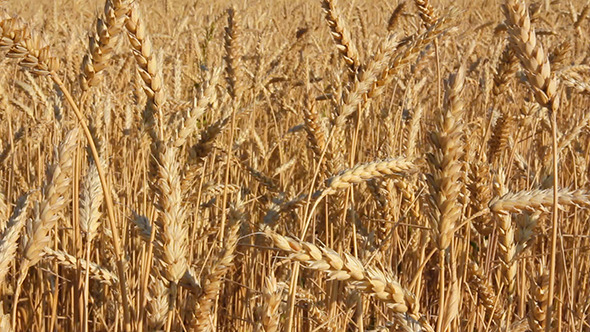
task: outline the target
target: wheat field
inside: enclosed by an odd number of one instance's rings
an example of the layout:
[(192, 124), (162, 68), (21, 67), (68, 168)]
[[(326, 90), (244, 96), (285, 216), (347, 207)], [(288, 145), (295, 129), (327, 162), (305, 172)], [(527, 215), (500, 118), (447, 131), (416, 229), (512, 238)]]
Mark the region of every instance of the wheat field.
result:
[(590, 110), (590, 4), (580, 0), (431, 1), (305, 0), (276, 1), (150, 0), (0, 0), (0, 331), (450, 331), (590, 331)]

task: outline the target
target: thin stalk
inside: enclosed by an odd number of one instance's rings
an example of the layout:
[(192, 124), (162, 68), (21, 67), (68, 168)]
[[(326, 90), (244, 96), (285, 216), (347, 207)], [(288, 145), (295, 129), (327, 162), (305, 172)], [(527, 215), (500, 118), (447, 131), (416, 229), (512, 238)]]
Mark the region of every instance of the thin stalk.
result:
[(557, 237), (557, 233), (559, 224), (558, 217), (558, 169), (558, 153), (559, 155), (557, 140), (557, 122), (555, 110), (551, 109), (552, 134), (553, 156), (553, 195), (552, 218), (552, 228), (551, 247), (549, 283), (547, 307), (546, 310), (547, 314), (547, 318), (545, 321), (545, 331), (549, 332), (551, 329), (551, 323), (552, 319), (555, 278), (556, 259)]
[(442, 327), (443, 320), (445, 300), (445, 283), (444, 254), (445, 256), (444, 250), (439, 250), (439, 270), (440, 268), (439, 277), (439, 306), (437, 322), (437, 332), (442, 332), (443, 325)]

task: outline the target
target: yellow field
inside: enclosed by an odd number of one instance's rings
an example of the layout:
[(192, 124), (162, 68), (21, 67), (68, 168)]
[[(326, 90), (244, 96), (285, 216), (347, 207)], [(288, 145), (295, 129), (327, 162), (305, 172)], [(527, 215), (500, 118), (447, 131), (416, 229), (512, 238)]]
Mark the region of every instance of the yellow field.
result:
[(31, 1), (0, 1), (0, 331), (558, 331), (590, 331), (589, 115), (589, 5), (582, 1), (337, 1), (229, 1), (79, 0)]

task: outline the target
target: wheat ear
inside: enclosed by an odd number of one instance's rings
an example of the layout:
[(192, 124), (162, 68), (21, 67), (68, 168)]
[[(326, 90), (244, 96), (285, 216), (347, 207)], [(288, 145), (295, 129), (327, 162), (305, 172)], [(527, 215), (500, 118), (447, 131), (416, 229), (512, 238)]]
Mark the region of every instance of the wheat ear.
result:
[(23, 251), (23, 255), (25, 259), (21, 268), (21, 279), (25, 275), (27, 270), (38, 262), (41, 258), (43, 249), (50, 241), (49, 231), (57, 224), (61, 210), (66, 207), (66, 195), (70, 186), (71, 180), (71, 174), (73, 167), (73, 156), (77, 145), (78, 135), (79, 131), (76, 128), (67, 133), (59, 147), (56, 157), (56, 163), (49, 169), (45, 186), (43, 192), (44, 199), (42, 200), (38, 214), (33, 222), (32, 234)]
[(216, 97), (215, 90), (222, 72), (218, 68), (216, 70), (214, 70), (208, 83), (201, 96), (194, 107), (188, 113), (185, 120), (179, 128), (173, 144), (176, 147), (180, 147), (184, 145), (189, 137), (197, 130), (198, 121), (203, 115), (212, 102), (213, 103)]
[(411, 314), (415, 319), (420, 318), (417, 301), (413, 295), (399, 284), (394, 278), (375, 268), (365, 268), (359, 260), (350, 254), (344, 254), (344, 258), (331, 249), (325, 247), (321, 248), (313, 244), (280, 235), (267, 228), (264, 232), (272, 241), (276, 247), (289, 253), (289, 260), (305, 263), (308, 268), (326, 272), (330, 279), (345, 281), (366, 293), (375, 297), (386, 304), (396, 312)]
[(320, 158), (325, 147), (326, 143), (325, 130), (324, 126), (321, 121), (315, 108), (315, 105), (312, 105), (308, 108), (304, 106), (303, 111), (305, 124), (305, 128), (309, 142), (316, 158)]
[[(147, 217), (134, 213), (132, 220), (134, 225), (136, 226), (139, 231), (141, 238), (148, 244), (150, 240), (152, 235), (153, 228), (150, 223)], [(194, 273), (189, 266), (180, 280), (179, 285), (189, 290), (194, 294), (201, 294), (201, 288), (199, 283), (196, 278)], [(162, 245), (160, 240), (157, 239), (152, 243), (154, 247), (154, 252), (159, 253), (163, 253)]]
[[(491, 192), (489, 180), (490, 169), (489, 164), (485, 162), (479, 163), (470, 163), (470, 171), (468, 175), (469, 181), (467, 188), (470, 193), (470, 198), (469, 202), (472, 212), (478, 212), (487, 209), (487, 205), (490, 200), (492, 195)], [(489, 225), (487, 223), (489, 219), (478, 217), (472, 222), (477, 232), (485, 236), (489, 236), (491, 233), (493, 228)]]
[(483, 273), (478, 265), (474, 262), (470, 262), (469, 267), (469, 284), (475, 287), (479, 300), (485, 308), (486, 314), (489, 317), (493, 317), (493, 320), (499, 322), (501, 318), (501, 314), (500, 309), (496, 306), (496, 302), (498, 298), (496, 293)]
[(149, 300), (147, 303), (149, 315), (147, 315), (149, 329), (153, 331), (163, 331), (165, 326), (168, 314), (170, 310), (170, 290), (161, 278), (156, 278), (150, 275), (151, 280), (149, 290)]
[(405, 1), (401, 1), (396, 7), (393, 11), (388, 21), (387, 29), (390, 33), (391, 32), (395, 29), (396, 25), (403, 13), (406, 3)]
[(100, 223), (101, 212), (100, 209), (103, 202), (104, 198), (96, 165), (93, 160), (91, 163), (82, 185), (80, 204), (80, 228), (86, 235), (86, 240), (90, 245), (97, 234)]
[(158, 70), (158, 64), (152, 52), (152, 43), (146, 31), (145, 24), (140, 12), (139, 7), (137, 3), (133, 3), (130, 8), (129, 15), (125, 25), (127, 30), (129, 39), (137, 64), (137, 68), (144, 84), (143, 87), (148, 99), (144, 116), (151, 136), (153, 141), (156, 142), (163, 139), (163, 121), (161, 111), (161, 107), (165, 100), (164, 94), (162, 90), (163, 83), (161, 74)]
[(348, 66), (349, 69), (353, 76), (356, 76), (360, 66), (360, 59), (358, 51), (352, 40), (351, 32), (341, 14), (337, 5), (336, 0), (322, 0), (322, 7), (325, 13), (325, 18), (329, 27), (337, 48)]
[(83, 270), (89, 269), (89, 276), (93, 279), (113, 287), (118, 284), (118, 278), (116, 274), (105, 268), (93, 262), (88, 263), (85, 259), (80, 259), (62, 251), (57, 251), (45, 246), (43, 250), (44, 258), (56, 260), (60, 265), (73, 270), (78, 269), (79, 265)]
[(369, 93), (378, 80), (380, 74), (387, 68), (395, 50), (396, 50), (397, 40), (394, 36), (388, 36), (380, 46), (377, 52), (360, 75), (358, 80), (355, 80), (351, 91), (345, 96), (343, 104), (341, 108), (340, 113), (336, 119), (334, 124), (337, 129), (343, 129), (347, 119), (356, 112), (360, 104), (363, 108), (371, 96)]
[(359, 164), (352, 168), (344, 171), (338, 175), (330, 178), (326, 182), (327, 189), (325, 193), (328, 194), (333, 193), (339, 190), (347, 188), (351, 186), (371, 179), (389, 176), (397, 174), (403, 174), (415, 169), (414, 163), (408, 159), (403, 157), (399, 157), (381, 161), (373, 162), (369, 163)]
[(218, 261), (213, 266), (210, 273), (207, 277), (203, 287), (203, 291), (198, 301), (198, 307), (196, 316), (196, 320), (194, 323), (196, 331), (206, 331), (211, 328), (210, 319), (212, 306), (221, 289), (224, 277), (233, 264), (234, 255), (237, 245), (240, 227), (245, 216), (243, 210), (241, 201), (234, 207), (230, 208), (229, 218), (230, 222), (224, 245), (224, 249)]
[(510, 80), (516, 72), (518, 59), (513, 49), (509, 43), (505, 47), (499, 60), (498, 66), (494, 74), (493, 81), (493, 86), (492, 91), (495, 96), (500, 96), (506, 89)]
[(280, 316), (281, 292), (278, 288), (276, 278), (273, 276), (266, 278), (262, 296), (263, 300), (263, 304), (261, 308), (261, 319), (260, 324), (262, 328), (260, 331), (269, 332), (274, 332), (278, 331)]
[(17, 18), (8, 18), (8, 16), (0, 10), (0, 52), (7, 57), (19, 60), (19, 65), (30, 70), (37, 75), (47, 75), (59, 69), (59, 63), (58, 59), (52, 56), (49, 47), (43, 42), (38, 34), (32, 34), (23, 21)]
[(534, 332), (541, 332), (545, 331), (545, 325), (548, 323), (546, 310), (548, 298), (548, 292), (549, 274), (541, 272), (537, 277), (530, 277), (530, 289), (529, 310), (527, 316), (530, 328)]
[(534, 213), (527, 213), (516, 216), (516, 220), (517, 228), (515, 236), (516, 241), (517, 245), (517, 256), (521, 255), (528, 246), (530, 241), (534, 237), (535, 233), (534, 229), (538, 223), (539, 219), (541, 215), (541, 212), (536, 212)]
[(201, 138), (196, 144), (191, 147), (191, 156), (198, 158), (204, 158), (209, 155), (209, 154), (213, 148), (213, 144), (215, 140), (221, 133), (226, 127), (232, 117), (230, 116), (225, 116), (218, 120), (203, 130), (202, 130), (200, 134)]
[(84, 91), (88, 90), (90, 87), (98, 84), (99, 78), (98, 74), (107, 66), (113, 52), (113, 39), (119, 35), (125, 23), (131, 4), (134, 0), (106, 0), (103, 15), (97, 19), (95, 33), (90, 36), (89, 41), (89, 52), (84, 57), (82, 65), (82, 71), (80, 75), (80, 85)]
[(155, 252), (158, 260), (162, 265), (162, 276), (170, 282), (169, 288), (170, 298), (169, 318), (167, 324), (167, 332), (171, 328), (173, 313), (176, 304), (177, 288), (179, 282), (187, 272), (188, 268), (187, 256), (188, 252), (188, 230), (185, 224), (186, 213), (182, 198), (181, 182), (177, 148), (159, 145), (158, 180), (156, 186), (157, 190), (158, 206), (159, 213), (155, 223), (158, 227), (157, 238), (161, 245), (155, 248), (160, 249)]
[[(499, 239), (498, 243), (499, 247), (503, 281), (508, 295), (509, 308), (506, 312), (511, 313), (510, 306), (511, 308), (516, 285), (516, 279), (517, 267), (515, 259), (516, 255), (515, 230), (510, 214), (497, 214), (495, 217), (499, 234)], [(496, 196), (502, 196), (507, 194), (508, 190), (505, 184), (505, 175), (501, 171), (496, 177), (493, 185)]]
[(511, 43), (517, 51), (516, 53), (524, 68), (531, 87), (538, 102), (543, 106), (547, 106), (550, 110), (557, 111), (559, 104), (559, 100), (556, 93), (557, 89), (557, 82), (551, 71), (549, 60), (542, 46), (537, 40), (536, 34), (531, 24), (526, 4), (520, 0), (507, 0), (502, 8), (505, 16)]
[(428, 0), (415, 0), (414, 2), (418, 10), (420, 17), (424, 23), (426, 27), (430, 27), (431, 26), (438, 20), (439, 16), (436, 12), (433, 7)]
[(228, 91), (230, 95), (234, 100), (240, 96), (242, 80), (239, 73), (241, 64), (241, 58), (240, 60), (241, 53), (239, 49), (240, 44), (239, 37), (240, 32), (237, 20), (236, 10), (232, 8), (227, 9), (228, 21), (225, 31), (224, 38), (225, 57), (224, 57), (226, 64), (225, 71), (226, 69), (226, 79), (228, 86)]
[(188, 267), (187, 257), (187, 245), (188, 247), (187, 231), (185, 223), (185, 210), (181, 196), (180, 179), (177, 149), (175, 148), (162, 147), (159, 164), (159, 179), (157, 183), (158, 194), (158, 208), (160, 211), (156, 224), (160, 231), (156, 234), (162, 246), (161, 251), (158, 256), (164, 264), (165, 270), (162, 275), (171, 282), (176, 283), (180, 280), (185, 273)]
[(27, 211), (29, 203), (28, 195), (23, 195), (18, 201), (17, 205), (8, 221), (6, 228), (3, 232), (0, 242), (0, 282), (4, 282), (6, 276), (9, 270), (10, 263), (14, 260), (18, 244), (17, 243), (22, 229), (25, 223)]
[[(501, 197), (497, 197), (492, 200), (489, 205), (490, 210), (495, 213), (502, 214), (529, 212), (539, 211), (545, 212), (553, 205), (553, 189), (548, 189), (540, 190), (536, 190), (527, 190), (514, 193), (507, 193)], [(588, 192), (583, 189), (571, 190), (562, 188), (559, 192), (559, 205), (564, 206), (571, 206), (587, 208), (590, 207), (590, 200)]]
[(509, 146), (511, 136), (513, 132), (513, 128), (514, 122), (511, 115), (505, 112), (503, 112), (497, 120), (492, 131), (492, 135), (488, 143), (489, 148), (488, 151), (488, 160), (492, 163), (497, 162), (499, 159)]
[(439, 123), (439, 130), (431, 133), (430, 138), (434, 151), (428, 155), (428, 159), (430, 170), (429, 180), (431, 203), (433, 214), (431, 221), (437, 246), (441, 251), (446, 249), (450, 244), (455, 225), (461, 214), (461, 207), (458, 200), (461, 189), (460, 178), (462, 170), (460, 159), (463, 154), (462, 140), (463, 128), (462, 118), (463, 110), (463, 104), (461, 97), (464, 81), (465, 69), (462, 65), (454, 78), (448, 91), (448, 101)]
[(426, 31), (422, 34), (416, 37), (411, 39), (410, 44), (393, 59), (389, 65), (379, 76), (370, 89), (367, 94), (368, 98), (375, 98), (384, 92), (386, 87), (393, 81), (399, 71), (415, 60), (423, 49), (436, 38), (448, 30), (450, 20), (444, 17), (439, 19)]
[(78, 133), (78, 129), (73, 129), (67, 133), (59, 147), (56, 156), (56, 162), (49, 170), (43, 192), (44, 199), (41, 201), (39, 211), (35, 219), (32, 224), (32, 233), (23, 250), (23, 261), (20, 268), (20, 274), (18, 279), (14, 297), (12, 322), (15, 327), (18, 300), (22, 284), (26, 278), (30, 268), (39, 262), (43, 254), (43, 250), (50, 242), (50, 232), (54, 227), (58, 221), (60, 212), (66, 205), (66, 195), (71, 183), (71, 175), (73, 167), (74, 153), (77, 145)]

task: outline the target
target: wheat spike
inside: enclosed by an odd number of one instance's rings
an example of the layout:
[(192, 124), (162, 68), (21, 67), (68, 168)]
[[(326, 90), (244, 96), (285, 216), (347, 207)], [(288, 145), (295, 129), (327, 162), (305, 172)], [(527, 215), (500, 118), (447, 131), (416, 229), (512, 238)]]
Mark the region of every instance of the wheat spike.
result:
[(350, 254), (345, 254), (343, 257), (331, 249), (325, 247), (321, 248), (311, 243), (300, 241), (280, 235), (267, 228), (265, 233), (273, 242), (276, 247), (290, 253), (289, 259), (305, 263), (308, 268), (326, 272), (331, 279), (346, 281), (366, 293), (374, 296), (388, 305), (394, 312), (411, 314), (414, 319), (420, 319), (416, 300), (413, 295), (399, 284), (394, 278), (375, 268), (370, 267), (365, 268), (360, 261)]
[(19, 65), (29, 70), (38, 75), (47, 75), (59, 69), (59, 63), (58, 59), (52, 56), (49, 46), (42, 42), (40, 36), (36, 34), (32, 34), (23, 21), (17, 18), (9, 18), (5, 13), (0, 13), (0, 51), (5, 56), (9, 58), (18, 59)]
[(95, 33), (89, 37), (89, 52), (84, 57), (82, 65), (82, 71), (80, 75), (80, 84), (83, 90), (88, 90), (90, 87), (98, 84), (98, 74), (107, 67), (113, 52), (113, 39), (119, 35), (125, 23), (131, 4), (134, 0), (106, 0), (103, 15), (97, 19)]
[(352, 39), (351, 33), (340, 12), (336, 0), (322, 0), (322, 7), (325, 13), (325, 18), (337, 48), (348, 66), (349, 70), (353, 74), (353, 78), (357, 73), (361, 64), (358, 51)]
[(557, 95), (557, 81), (551, 72), (549, 60), (544, 50), (542, 45), (538, 42), (535, 31), (531, 25), (527, 7), (523, 1), (519, 0), (507, 0), (503, 8), (510, 37), (511, 44), (517, 50), (517, 54), (526, 72), (529, 83), (539, 104), (555, 111), (559, 108), (559, 99)]
[(85, 270), (88, 266), (90, 274), (90, 277), (100, 282), (113, 287), (118, 283), (118, 278), (116, 274), (105, 268), (93, 262), (88, 263), (86, 260), (77, 258), (63, 251), (57, 251), (47, 247), (46, 246), (43, 250), (44, 257), (48, 259), (53, 259), (63, 266), (74, 270), (81, 266), (81, 268)]
[(6, 228), (3, 232), (0, 242), (0, 282), (3, 282), (9, 270), (10, 263), (15, 257), (18, 243), (17, 242), (20, 236), (20, 233), (25, 223), (26, 219), (29, 202), (28, 195), (23, 195), (19, 200), (11, 216), (8, 220)]
[(327, 188), (327, 193), (332, 193), (338, 190), (347, 188), (355, 184), (363, 182), (373, 178), (384, 177), (393, 175), (406, 173), (414, 169), (414, 163), (406, 158), (400, 157), (381, 161), (359, 164), (348, 170), (343, 171), (338, 175), (331, 178), (326, 181)]
[[(489, 204), (490, 210), (495, 213), (502, 214), (530, 212), (534, 212), (538, 211), (545, 212), (553, 205), (553, 189), (545, 189), (543, 190), (537, 189), (535, 190), (526, 190), (514, 193), (507, 193), (503, 196), (492, 199)], [(587, 191), (583, 189), (572, 190), (566, 189), (560, 189), (558, 197), (560, 206), (572, 206), (585, 208), (590, 207), (590, 199)]]

